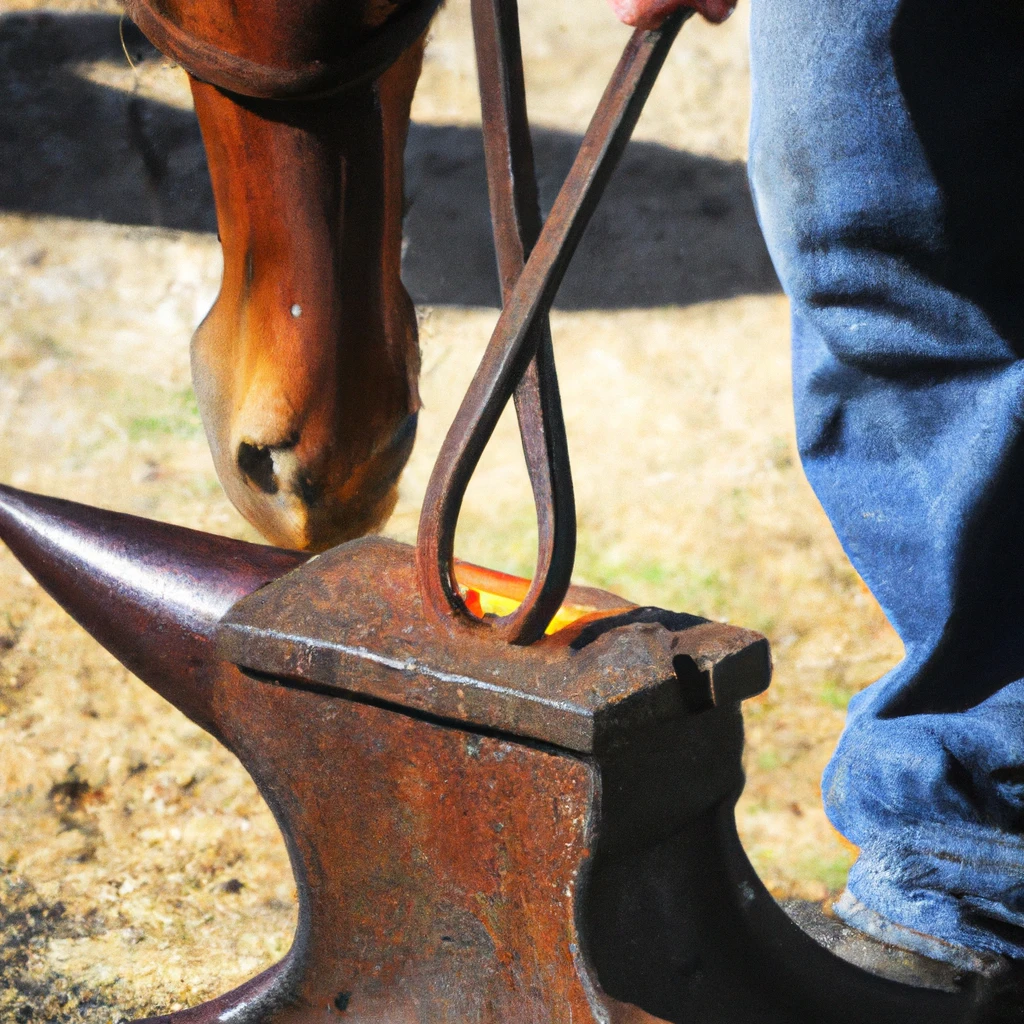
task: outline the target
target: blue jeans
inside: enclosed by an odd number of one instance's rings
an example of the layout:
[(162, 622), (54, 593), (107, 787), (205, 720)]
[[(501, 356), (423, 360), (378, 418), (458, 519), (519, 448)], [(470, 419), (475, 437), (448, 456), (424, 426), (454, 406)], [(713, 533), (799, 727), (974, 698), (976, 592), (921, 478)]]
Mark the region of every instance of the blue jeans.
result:
[(882, 920), (941, 940), (922, 952), (978, 951), (1024, 959), (1024, 277), (1024, 4), (998, 0), (752, 0), (753, 111), (750, 172), (762, 228), (792, 306), (793, 370), (798, 441), (805, 471), (852, 562), (876, 596), (906, 646), (902, 664), (852, 700), (846, 728), (824, 778), (825, 805), (831, 820), (861, 851), (848, 880), (847, 907), (858, 905)]

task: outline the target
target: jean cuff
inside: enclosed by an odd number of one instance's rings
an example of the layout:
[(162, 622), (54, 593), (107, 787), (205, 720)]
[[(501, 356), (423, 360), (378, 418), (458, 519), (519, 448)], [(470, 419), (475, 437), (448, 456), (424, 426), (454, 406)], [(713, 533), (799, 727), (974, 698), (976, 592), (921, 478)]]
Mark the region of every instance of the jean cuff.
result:
[(989, 976), (1001, 973), (1008, 965), (1007, 959), (996, 954), (984, 953), (943, 940), (892, 921), (867, 906), (846, 888), (833, 907), (837, 916), (850, 926), (881, 942), (950, 964), (961, 971)]

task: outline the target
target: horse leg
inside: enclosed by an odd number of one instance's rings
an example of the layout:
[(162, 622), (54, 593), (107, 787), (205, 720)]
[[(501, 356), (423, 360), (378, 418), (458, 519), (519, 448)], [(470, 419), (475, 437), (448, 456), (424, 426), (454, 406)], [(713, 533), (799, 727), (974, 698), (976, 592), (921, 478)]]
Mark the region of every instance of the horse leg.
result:
[(422, 39), (374, 82), (319, 100), (262, 100), (239, 97), (192, 78), (192, 89), (208, 157), (224, 259), (220, 296), (192, 339), (193, 379), (218, 474), (234, 505), (272, 542), (296, 548), (320, 549), (370, 531), (386, 520), (396, 502), (398, 478), (412, 447), (419, 401), (417, 386), (419, 361), (414, 308), (400, 280), (404, 150), (411, 100), (422, 61)]

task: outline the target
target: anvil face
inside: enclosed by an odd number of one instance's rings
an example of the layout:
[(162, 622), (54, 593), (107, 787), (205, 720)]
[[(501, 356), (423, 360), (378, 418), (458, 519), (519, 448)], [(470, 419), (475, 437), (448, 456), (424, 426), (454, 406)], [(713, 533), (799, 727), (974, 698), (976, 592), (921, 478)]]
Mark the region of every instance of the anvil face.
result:
[(768, 685), (767, 643), (759, 635), (690, 616), (632, 607), (611, 595), (575, 589), (569, 597), (594, 613), (527, 649), (457, 634), (424, 619), (414, 579), (412, 549), (377, 538), (354, 542), (312, 559), (0, 487), (0, 535), (46, 588), (125, 664), (238, 755), (267, 801), (285, 837), (299, 893), (299, 928), (283, 962), (215, 1001), (154, 1020), (170, 1024), (295, 1024), (342, 1020), (394, 1024), (654, 1024), (762, 1024), (899, 1024), (1010, 1020), (1020, 1001), (996, 1005), (983, 990), (935, 993), (879, 980), (832, 956), (791, 924), (759, 882), (736, 837), (732, 808), (743, 785), (740, 699)]
[(492, 730), (586, 754), (629, 742), (652, 723), (685, 716), (688, 712), (737, 703), (769, 686), (771, 667), (767, 641), (758, 633), (688, 615), (637, 606), (604, 591), (574, 587), (567, 600), (591, 613), (538, 643), (523, 647), (449, 628), (424, 612), (417, 583), (414, 548), (373, 536), (334, 548), (242, 600), (224, 616), (218, 630), (218, 652), (241, 667), (269, 676), (321, 685), (333, 692), (379, 701), (444, 719), (467, 728)]

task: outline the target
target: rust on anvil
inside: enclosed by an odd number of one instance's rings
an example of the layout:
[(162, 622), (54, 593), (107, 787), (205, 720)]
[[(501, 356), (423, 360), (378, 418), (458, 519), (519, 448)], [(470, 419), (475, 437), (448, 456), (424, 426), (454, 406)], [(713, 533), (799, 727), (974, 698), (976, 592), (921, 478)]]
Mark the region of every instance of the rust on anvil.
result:
[(577, 600), (618, 613), (573, 624), (529, 647), (511, 647), (498, 638), (455, 636), (422, 610), (412, 547), (373, 536), (331, 550), (239, 602), (223, 619), (218, 634), (218, 651), (227, 659), (254, 673), (312, 683), (474, 726), (538, 740), (581, 753), (592, 753), (656, 720), (667, 719), (717, 703), (735, 702), (762, 692), (771, 680), (768, 643), (759, 633), (691, 616), (635, 607), (624, 609), (622, 599), (593, 590)]
[[(449, 635), (424, 623), (412, 572), (412, 549), (377, 539), (353, 543), (300, 565), (303, 557), (0, 487), (0, 536), (47, 589), (124, 663), (237, 755), (271, 808), (285, 838), (300, 900), (295, 940), (283, 961), (213, 1002), (149, 1020), (149, 1024), (467, 1024), (807, 1024), (995, 1023), (985, 991), (930, 992), (878, 980), (831, 955), (789, 922), (755, 875), (736, 836), (732, 807), (742, 787), (742, 719), (736, 699), (767, 682), (767, 649), (758, 635), (685, 616), (631, 606), (600, 592), (575, 588), (569, 599), (592, 613), (529, 648)], [(484, 587), (496, 577), (483, 570), (462, 571), (463, 580)], [(217, 642), (251, 668), (243, 670), (218, 655)], [(297, 632), (263, 631), (263, 617)]]

